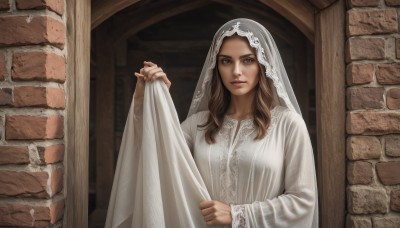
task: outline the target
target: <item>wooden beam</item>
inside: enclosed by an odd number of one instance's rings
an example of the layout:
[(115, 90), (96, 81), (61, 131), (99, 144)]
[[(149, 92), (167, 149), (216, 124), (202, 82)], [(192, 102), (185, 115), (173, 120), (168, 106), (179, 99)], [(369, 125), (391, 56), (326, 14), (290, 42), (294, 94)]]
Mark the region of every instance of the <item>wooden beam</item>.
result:
[(307, 0), (299, 0), (295, 1), (291, 0), (258, 0), (268, 6), (280, 14), (294, 24), (310, 41), (314, 39), (314, 30), (315, 32), (314, 23), (314, 16), (315, 10), (314, 6), (310, 4)]
[(92, 9), (91, 26), (93, 30), (95, 28), (107, 19), (119, 11), (127, 7), (140, 1), (141, 0), (119, 0), (115, 1), (105, 0), (92, 0)]
[(65, 162), (66, 166), (66, 185), (65, 189), (66, 199), (65, 212), (63, 222), (63, 227), (79, 227), (83, 228), (88, 226), (88, 173), (89, 141), (89, 113), (90, 65), (90, 20), (89, 22), (91, 4), (90, 0), (70, 0), (66, 1), (67, 11), (67, 54), (67, 71), (68, 79), (66, 83), (67, 104), (66, 113), (66, 128), (67, 130), (65, 134), (66, 148)]
[[(270, 13), (264, 9), (260, 8), (260, 4), (265, 7), (264, 3), (255, 2), (251, 3), (240, 1), (215, 0), (212, 1), (226, 5), (236, 7), (235, 11), (239, 13), (243, 17), (252, 18), (258, 22), (264, 25), (270, 33), (279, 37), (288, 43), (293, 43), (295, 38), (298, 34), (297, 30), (287, 29), (287, 21), (282, 21), (281, 17), (285, 17), (274, 12)], [(314, 35), (310, 41), (310, 42), (314, 43)], [(306, 37), (309, 39), (311, 37)]]
[(339, 1), (320, 12), (316, 16), (316, 30), (315, 55), (316, 67), (317, 127), (318, 149), (317, 159), (318, 169), (318, 178), (320, 217), (321, 222), (320, 227), (328, 228), (333, 227), (338, 228), (345, 227), (345, 172), (346, 168), (345, 163), (345, 96), (345, 63), (344, 56), (345, 36), (344, 32), (345, 20), (345, 5), (344, 0)]
[(331, 5), (338, 0), (307, 0), (317, 8), (320, 10), (321, 10)]

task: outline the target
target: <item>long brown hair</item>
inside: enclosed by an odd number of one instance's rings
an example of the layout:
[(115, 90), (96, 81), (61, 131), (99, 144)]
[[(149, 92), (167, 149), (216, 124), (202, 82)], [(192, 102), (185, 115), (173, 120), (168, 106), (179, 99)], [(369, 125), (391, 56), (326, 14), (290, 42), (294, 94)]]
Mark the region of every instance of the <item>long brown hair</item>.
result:
[[(215, 138), (216, 135), (222, 127), (224, 118), (230, 103), (231, 97), (230, 93), (223, 84), (222, 80), (219, 74), (217, 65), (217, 63), (212, 77), (211, 86), (211, 96), (208, 105), (209, 113), (208, 120), (204, 124), (197, 126), (206, 129), (205, 138), (208, 144), (216, 143)], [(270, 85), (271, 81), (265, 76), (265, 67), (259, 64), (259, 81), (255, 87), (255, 96), (253, 102), (253, 121), (258, 130), (255, 140), (261, 139), (264, 137), (271, 122), (271, 110), (274, 103), (274, 97)]]

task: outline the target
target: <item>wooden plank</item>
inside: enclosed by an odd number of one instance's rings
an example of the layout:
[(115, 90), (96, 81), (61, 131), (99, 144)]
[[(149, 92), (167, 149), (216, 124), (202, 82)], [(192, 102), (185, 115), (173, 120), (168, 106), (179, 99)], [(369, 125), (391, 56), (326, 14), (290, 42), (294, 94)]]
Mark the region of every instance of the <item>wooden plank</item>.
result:
[(338, 0), (308, 0), (308, 1), (320, 10), (321, 10), (331, 5)]
[(344, 0), (339, 1), (322, 11), (316, 15), (316, 50), (315, 54), (316, 68), (317, 120), (318, 153), (317, 157), (318, 171), (318, 182), (320, 205), (320, 227), (328, 228), (333, 227), (341, 228), (345, 226), (345, 140), (345, 75), (345, 63), (344, 56), (345, 36), (344, 32), (345, 20), (345, 9)]
[(299, 0), (295, 1), (291, 0), (258, 0), (268, 6), (280, 14), (291, 22), (310, 40), (314, 40), (314, 15), (315, 9), (313, 5), (306, 0)]
[(88, 181), (89, 129), (89, 119), (90, 59), (90, 20), (89, 22), (91, 4), (90, 0), (70, 0), (66, 2), (67, 10), (67, 48), (67, 71), (68, 79), (66, 83), (67, 104), (66, 113), (66, 126), (67, 132), (65, 133), (66, 151), (65, 159), (66, 167), (66, 180), (65, 193), (66, 197), (65, 212), (63, 222), (63, 227), (79, 227), (83, 228), (88, 226)]
[(119, 11), (127, 7), (140, 1), (141, 0), (119, 0), (115, 1), (105, 0), (93, 0), (93, 2), (91, 22), (92, 29), (96, 28), (99, 25), (107, 19)]
[(110, 197), (114, 173), (114, 138), (114, 110), (115, 84), (114, 47), (111, 43), (107, 34), (109, 33), (109, 23), (104, 23), (95, 30), (96, 34), (95, 38), (96, 46), (96, 60), (97, 64), (95, 77), (96, 83), (96, 157), (96, 208), (91, 217), (91, 222), (95, 225), (100, 224), (104, 224), (105, 220), (108, 203)]

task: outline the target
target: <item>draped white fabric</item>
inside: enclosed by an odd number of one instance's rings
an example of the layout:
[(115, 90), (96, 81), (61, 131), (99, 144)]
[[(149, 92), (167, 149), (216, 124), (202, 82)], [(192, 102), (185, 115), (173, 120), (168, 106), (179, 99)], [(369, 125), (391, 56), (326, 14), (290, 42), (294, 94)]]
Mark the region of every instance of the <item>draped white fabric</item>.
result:
[(163, 83), (158, 80), (152, 83), (146, 83), (143, 107), (143, 116), (134, 116), (134, 104), (132, 103), (126, 124), (119, 154), (110, 201), (107, 215), (106, 228), (126, 228), (147, 227), (160, 228), (164, 227), (171, 228), (207, 227), (200, 212), (199, 205), (201, 200), (209, 200), (210, 197), (193, 159), (182, 132), (180, 125), (170, 94)]

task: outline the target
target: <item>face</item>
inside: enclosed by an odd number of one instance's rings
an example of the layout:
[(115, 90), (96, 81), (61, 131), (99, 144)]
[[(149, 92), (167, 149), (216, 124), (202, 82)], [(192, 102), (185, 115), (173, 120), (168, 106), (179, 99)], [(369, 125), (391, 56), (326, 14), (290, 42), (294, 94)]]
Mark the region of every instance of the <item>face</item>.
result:
[(219, 73), (223, 83), (230, 92), (232, 96), (236, 96), (253, 95), (255, 86), (259, 83), (259, 65), (254, 50), (250, 46), (246, 38), (240, 37), (232, 37), (224, 40), (217, 58), (217, 64)]

